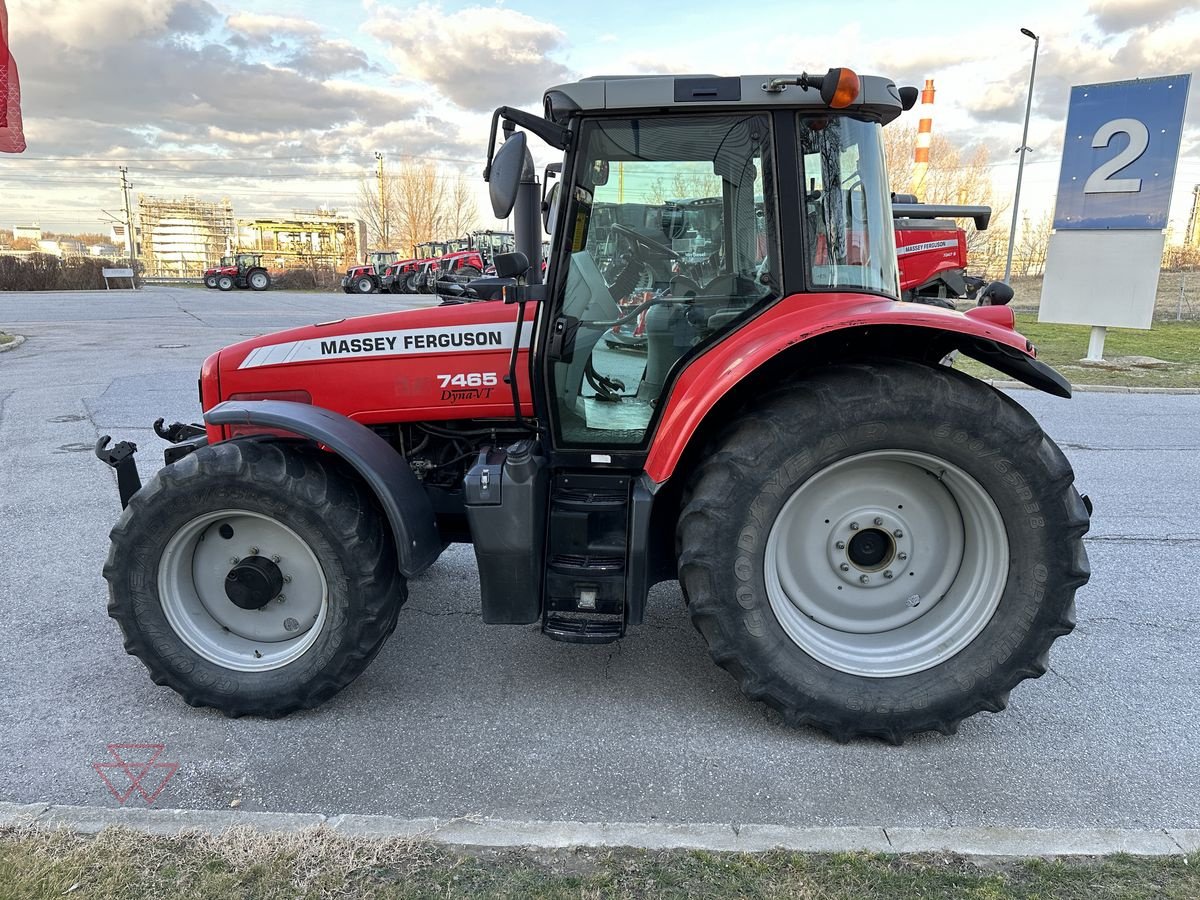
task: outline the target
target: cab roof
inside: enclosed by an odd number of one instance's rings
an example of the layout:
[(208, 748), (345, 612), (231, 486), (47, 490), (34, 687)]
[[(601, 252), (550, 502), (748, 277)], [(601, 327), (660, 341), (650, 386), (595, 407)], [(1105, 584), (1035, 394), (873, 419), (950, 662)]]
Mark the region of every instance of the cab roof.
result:
[[(776, 79), (799, 79), (799, 74), (777, 73), (766, 75), (718, 76), (709, 74), (685, 75), (601, 76), (555, 86), (546, 91), (544, 100), (548, 119), (561, 122), (574, 113), (672, 108), (680, 111), (776, 107), (817, 111), (828, 110), (816, 88), (804, 89), (794, 84), (772, 91), (767, 86)], [(903, 108), (896, 84), (890, 79), (879, 76), (860, 76), (860, 90), (857, 100), (841, 112), (856, 113), (886, 123), (897, 117)]]

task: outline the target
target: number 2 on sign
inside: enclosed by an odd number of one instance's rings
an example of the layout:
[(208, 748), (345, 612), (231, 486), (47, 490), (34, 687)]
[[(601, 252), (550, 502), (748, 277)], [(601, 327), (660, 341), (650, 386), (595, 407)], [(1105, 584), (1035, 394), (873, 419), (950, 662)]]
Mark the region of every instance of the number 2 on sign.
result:
[(454, 375), (447, 374), (437, 375), (441, 387), (468, 387), (497, 386), (499, 377), (494, 373), (459, 373)]
[(1126, 148), (1111, 159), (1096, 168), (1086, 181), (1084, 188), (1084, 194), (1111, 193), (1136, 193), (1141, 190), (1142, 182), (1141, 178), (1111, 178), (1116, 174), (1140, 158), (1149, 145), (1149, 131), (1143, 122), (1130, 118), (1119, 118), (1108, 121), (1099, 128), (1093, 137), (1092, 144), (1093, 149), (1106, 148), (1117, 134), (1125, 133), (1130, 139)]

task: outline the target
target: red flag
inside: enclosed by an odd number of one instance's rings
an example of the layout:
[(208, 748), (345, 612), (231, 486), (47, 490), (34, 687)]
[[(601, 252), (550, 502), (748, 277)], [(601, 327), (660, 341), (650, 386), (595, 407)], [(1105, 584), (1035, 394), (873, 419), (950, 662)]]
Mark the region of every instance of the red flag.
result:
[(9, 50), (8, 29), (8, 19), (4, 0), (0, 0), (0, 152), (19, 153), (25, 150), (26, 144), (23, 134), (20, 106), (20, 89), (16, 64)]

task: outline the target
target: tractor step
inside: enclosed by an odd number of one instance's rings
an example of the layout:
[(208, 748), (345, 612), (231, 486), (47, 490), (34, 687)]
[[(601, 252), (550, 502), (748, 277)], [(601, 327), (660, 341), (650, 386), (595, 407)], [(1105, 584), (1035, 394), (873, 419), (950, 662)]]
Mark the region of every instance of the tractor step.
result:
[(600, 644), (614, 642), (624, 636), (624, 621), (622, 615), (605, 615), (599, 614), (587, 616), (557, 613), (546, 615), (543, 624), (543, 632), (553, 640), (570, 643), (591, 644)]

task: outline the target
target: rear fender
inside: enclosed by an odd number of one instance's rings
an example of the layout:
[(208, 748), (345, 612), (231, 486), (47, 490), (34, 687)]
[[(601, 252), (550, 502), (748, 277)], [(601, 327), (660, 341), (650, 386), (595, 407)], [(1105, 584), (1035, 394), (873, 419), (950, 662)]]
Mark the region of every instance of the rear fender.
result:
[(275, 400), (229, 401), (218, 404), (204, 414), (209, 426), (238, 426), (268, 429), (309, 439), (327, 448), (345, 460), (363, 479), (375, 495), (386, 514), (396, 543), (400, 571), (407, 577), (419, 574), (435, 561), (445, 546), (437, 530), (433, 508), (425, 491), (401, 455), (372, 430), (350, 419), (325, 409), (301, 403)]
[[(1055, 370), (1036, 359), (1031, 342), (1011, 328), (1012, 314), (1006, 307), (978, 307), (966, 314), (927, 305), (861, 295), (830, 294), (813, 304), (812, 295), (787, 298), (755, 318), (692, 361), (676, 379), (648, 452), (644, 471), (658, 485), (668, 480), (695, 437), (703, 441), (722, 426), (736, 405), (820, 364), (866, 358), (896, 358), (936, 363), (955, 349), (1013, 378), (1056, 396), (1071, 397), (1070, 384)], [(709, 415), (721, 403), (718, 416)]]

